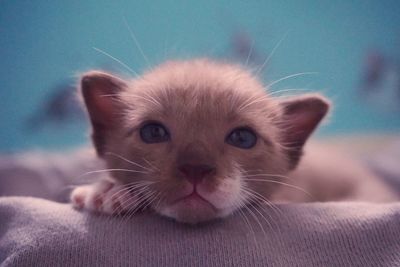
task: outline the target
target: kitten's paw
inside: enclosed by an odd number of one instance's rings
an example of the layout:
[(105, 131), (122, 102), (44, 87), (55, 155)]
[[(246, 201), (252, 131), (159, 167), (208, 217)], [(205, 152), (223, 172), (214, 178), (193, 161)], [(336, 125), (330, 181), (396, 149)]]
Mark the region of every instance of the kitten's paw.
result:
[(136, 209), (135, 205), (138, 201), (132, 195), (127, 188), (121, 185), (106, 180), (95, 184), (90, 185), (80, 186), (74, 189), (71, 194), (71, 201), (73, 206), (78, 209), (84, 209), (95, 212), (109, 214), (121, 214), (127, 212), (132, 211)]

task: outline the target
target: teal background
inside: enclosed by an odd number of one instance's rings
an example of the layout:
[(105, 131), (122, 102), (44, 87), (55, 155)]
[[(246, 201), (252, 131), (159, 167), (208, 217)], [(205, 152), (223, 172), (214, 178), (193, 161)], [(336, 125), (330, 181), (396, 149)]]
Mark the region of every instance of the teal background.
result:
[[(293, 78), (277, 84), (271, 89), (303, 88), (324, 93), (333, 99), (335, 106), (329, 123), (319, 130), (320, 135), (355, 133), (398, 132), (400, 128), (400, 102), (393, 96), (384, 94), (368, 101), (360, 97), (359, 86), (366, 54), (371, 49), (376, 49), (397, 63), (400, 55), (400, 1), (211, 1), (104, 1), (22, 1), (0, 0), (0, 97), (1, 105), (0, 152), (17, 151), (36, 148), (59, 149), (87, 143), (88, 126), (85, 120), (75, 120), (62, 123), (50, 123), (33, 132), (23, 127), (31, 114), (35, 113), (59, 82), (64, 81), (73, 84), (78, 73), (93, 68), (109, 68), (126, 73), (126, 70), (108, 57), (94, 50), (94, 46), (121, 60), (139, 73), (149, 67), (132, 40), (124, 21), (124, 16), (132, 29), (151, 64), (156, 64), (170, 58), (187, 58), (201, 56), (233, 59), (232, 38), (239, 33), (246, 33), (254, 43), (254, 52), (261, 58), (265, 59), (283, 37), (282, 42), (273, 55), (262, 78), (267, 83), (288, 75), (301, 72), (315, 72), (319, 74)], [(393, 72), (390, 77), (399, 80), (399, 72)]]

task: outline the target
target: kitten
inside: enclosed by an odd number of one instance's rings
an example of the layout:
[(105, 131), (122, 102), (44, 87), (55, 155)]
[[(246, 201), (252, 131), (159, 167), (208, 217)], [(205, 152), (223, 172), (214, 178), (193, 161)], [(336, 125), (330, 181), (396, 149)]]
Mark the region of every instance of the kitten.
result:
[[(250, 202), (279, 201), (311, 201), (310, 197), (303, 191), (308, 191), (318, 201), (349, 197), (356, 187), (346, 188), (352, 183), (337, 177), (325, 179), (321, 177), (332, 171), (328, 167), (331, 156), (322, 151), (326, 160), (317, 155), (311, 160), (306, 160), (296, 169), (302, 156), (304, 143), (328, 111), (330, 105), (327, 99), (317, 93), (290, 98), (274, 98), (268, 95), (263, 86), (251, 73), (236, 65), (219, 63), (206, 59), (198, 59), (186, 61), (171, 61), (163, 64), (134, 80), (127, 81), (104, 72), (92, 71), (84, 74), (81, 80), (81, 90), (92, 125), (92, 138), (97, 153), (105, 162), (110, 171), (110, 177), (92, 185), (78, 187), (72, 192), (71, 199), (74, 206), (106, 214), (133, 213), (140, 209), (150, 208), (159, 213), (182, 222), (195, 223), (226, 216)], [(352, 176), (347, 175), (346, 179), (353, 181)], [(328, 187), (320, 184), (329, 181)], [(317, 172), (311, 170), (315, 163)], [(369, 190), (365, 196), (373, 194)], [(332, 166), (335, 170), (341, 166)]]

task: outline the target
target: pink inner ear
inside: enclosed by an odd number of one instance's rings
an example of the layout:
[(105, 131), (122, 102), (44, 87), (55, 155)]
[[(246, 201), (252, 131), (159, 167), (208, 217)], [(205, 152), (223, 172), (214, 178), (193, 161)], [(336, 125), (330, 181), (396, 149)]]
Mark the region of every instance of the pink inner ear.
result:
[(119, 105), (118, 98), (118, 93), (122, 90), (125, 85), (125, 83), (120, 79), (108, 74), (100, 72), (91, 72), (82, 77), (82, 91), (89, 114), (92, 121), (93, 125), (99, 126), (107, 128), (112, 128), (116, 120), (116, 114), (118, 114)]
[(92, 119), (97, 122), (102, 124), (111, 126), (113, 122), (113, 116), (114, 118), (116, 112), (115, 101), (112, 96), (105, 94), (95, 94), (92, 98), (92, 102), (90, 105), (92, 106), (92, 110), (91, 112), (93, 117)]
[(282, 102), (281, 104), (283, 108), (283, 121), (282, 126), (284, 138), (284, 145), (290, 149), (289, 156), (294, 167), (297, 163), (302, 153), (302, 148), (307, 139), (311, 134), (328, 111), (329, 107), (329, 102), (323, 97), (316, 95), (309, 96), (305, 96)]
[(289, 119), (290, 126), (288, 129), (289, 135), (293, 141), (297, 142), (304, 143), (308, 137), (313, 131), (316, 127), (324, 115), (319, 110), (315, 110), (311, 109), (311, 110), (306, 109), (304, 110), (298, 110), (294, 113), (291, 114)]
[(329, 104), (327, 100), (320, 96), (311, 95), (313, 96), (306, 96), (293, 99), (282, 103), (284, 111), (284, 119), (287, 120), (285, 124), (288, 128), (287, 133), (290, 138), (304, 143), (308, 137), (313, 131), (325, 115), (329, 108)]
[(97, 71), (93, 71), (84, 75), (81, 81), (81, 88), (84, 100), (90, 117), (93, 130), (92, 133), (92, 138), (98, 154), (101, 157), (106, 149), (106, 145), (111, 132), (116, 129), (120, 121), (119, 115), (121, 112), (121, 106), (118, 97), (119, 93), (126, 87), (126, 83), (122, 80), (109, 74)]

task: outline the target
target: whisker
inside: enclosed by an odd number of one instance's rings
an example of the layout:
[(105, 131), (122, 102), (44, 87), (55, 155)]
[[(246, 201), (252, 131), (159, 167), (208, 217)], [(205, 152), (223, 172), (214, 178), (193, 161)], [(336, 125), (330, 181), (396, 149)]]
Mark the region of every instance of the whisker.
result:
[(75, 178), (73, 179), (78, 179), (84, 176), (96, 173), (101, 173), (113, 171), (129, 172), (136, 173), (142, 173), (147, 174), (148, 172), (139, 171), (135, 170), (125, 169), (104, 169), (102, 170), (98, 170), (90, 171), (78, 176)]
[[(141, 187), (143, 188), (138, 189), (135, 195), (131, 195), (131, 198), (130, 198), (122, 203), (121, 202), (121, 206), (125, 206), (126, 205), (129, 207), (128, 210), (124, 211), (122, 216), (121, 218), (121, 222), (123, 222), (129, 220), (136, 212), (138, 210), (142, 207), (142, 202), (144, 198), (145, 200), (146, 195), (152, 190), (149, 190), (148, 186)], [(139, 197), (137, 196), (140, 195)]]
[(153, 209), (156, 210), (160, 206), (162, 201), (165, 200), (166, 194), (168, 190), (162, 190), (164, 191), (160, 191), (160, 194), (159, 199), (156, 204), (155, 204)]
[(133, 213), (135, 213), (139, 210), (143, 210), (147, 207), (146, 203), (148, 203), (149, 199), (150, 199), (156, 195), (156, 192), (153, 191), (148, 189), (147, 192), (143, 193), (142, 198), (138, 201), (140, 204), (141, 205), (136, 205), (138, 206), (134, 209)]
[(253, 40), (251, 44), (250, 49), (245, 62), (245, 66), (247, 67), (249, 62), (249, 60), (252, 55), (253, 50), (255, 42), (255, 40)]
[(143, 207), (144, 211), (146, 208), (151, 206), (151, 204), (155, 202), (160, 194), (160, 192), (156, 193), (151, 196), (150, 202), (149, 200), (148, 203)]
[[(123, 211), (123, 204), (133, 198), (128, 198), (128, 200), (127, 201), (123, 201), (126, 195), (130, 196), (132, 192), (132, 190), (136, 190), (138, 191), (142, 188), (146, 187), (152, 184), (157, 183), (155, 182), (140, 181), (138, 182), (133, 182), (125, 185), (119, 190), (104, 200), (104, 204), (107, 203), (111, 202), (113, 204), (114, 199), (118, 194), (120, 199), (118, 200), (120, 204), (120, 206), (116, 208), (113, 207), (113, 205), (111, 206), (112, 210), (112, 214), (121, 214)], [(118, 212), (117, 208), (118, 209), (120, 210)]]
[(138, 73), (136, 72), (131, 68), (120, 60), (114, 57), (108, 53), (96, 47), (92, 47), (93, 49), (102, 54), (109, 57), (110, 58), (118, 63), (124, 67), (133, 74), (138, 77), (139, 77)]
[[(112, 101), (118, 102), (119, 103), (123, 105), (123, 106), (127, 106), (128, 104), (127, 102), (122, 100), (119, 97), (121, 96), (118, 94), (103, 94), (99, 96), (102, 97), (112, 97)], [(122, 112), (121, 115), (123, 115)]]
[(111, 199), (118, 195), (119, 193), (124, 192), (120, 197), (123, 197), (128, 194), (132, 192), (130, 191), (149, 185), (155, 184), (157, 182), (138, 181), (140, 182), (126, 184), (121, 186), (123, 187), (108, 198)]
[(260, 179), (247, 179), (247, 178), (243, 180), (249, 181), (266, 182), (274, 183), (290, 187), (294, 189), (296, 189), (308, 195), (309, 197), (314, 198), (311, 194), (304, 189), (300, 187), (286, 183), (279, 181), (274, 180)]
[(275, 205), (269, 200), (265, 197), (263, 196), (259, 193), (247, 187), (241, 189), (248, 194), (250, 194), (251, 197), (255, 198), (263, 203), (264, 203), (269, 206), (272, 210), (279, 215), (283, 215), (282, 211)]
[(302, 72), (300, 73), (292, 74), (279, 79), (272, 82), (265, 87), (270, 88), (274, 85), (282, 81), (292, 78), (300, 76), (309, 75), (319, 74), (317, 73), (319, 72)]
[(159, 106), (161, 105), (158, 101), (152, 100), (146, 97), (135, 94), (130, 94), (127, 96), (132, 97), (142, 99), (147, 101), (155, 105), (155, 106)]
[(292, 181), (296, 181), (294, 179), (288, 176), (277, 174), (269, 174), (259, 173), (257, 174), (246, 174), (242, 176), (243, 178), (254, 177), (262, 176), (266, 177), (281, 178), (287, 179)]
[(255, 243), (257, 243), (257, 242), (254, 230), (249, 221), (246, 215), (242, 210), (242, 208), (245, 206), (243, 205), (238, 205), (236, 210), (241, 216), (250, 232), (251, 233)]
[[(253, 206), (253, 203), (249, 203), (249, 207), (254, 209), (257, 214), (261, 217), (261, 219), (267, 223), (270, 229), (273, 229), (273, 227), (269, 220), (265, 217), (263, 213), (257, 208), (257, 206), (263, 208), (265, 212), (265, 210), (263, 206), (256, 202), (255, 201)], [(262, 230), (266, 238), (266, 233), (263, 228)], [(270, 215), (267, 213), (270, 218), (272, 219), (271, 215)], [(277, 225), (276, 223), (273, 224)]]
[(145, 95), (149, 98), (156, 103), (157, 103), (158, 106), (162, 107), (162, 104), (152, 96), (144, 92)]
[(145, 207), (145, 205), (148, 201), (150, 198), (154, 197), (155, 193), (155, 192), (146, 188), (146, 190), (143, 190), (141, 194), (143, 195), (137, 200), (137, 204), (133, 205), (133, 209), (128, 213), (127, 212), (128, 216), (125, 218), (130, 218), (134, 215), (140, 210), (144, 210), (147, 205)]
[[(255, 96), (251, 97), (248, 99), (238, 107), (238, 110), (240, 110), (249, 103), (253, 101), (258, 99), (258, 96)], [(264, 95), (263, 98), (265, 97)]]
[(129, 206), (130, 206), (135, 203), (134, 207), (140, 206), (135, 204), (139, 203), (140, 203), (141, 199), (144, 197), (143, 194), (144, 193), (148, 191), (149, 191), (149, 186), (151, 185), (144, 185), (134, 188), (130, 189), (128, 192), (132, 197), (122, 202), (121, 205), (122, 206), (126, 204)]
[[(270, 93), (268, 93), (268, 96), (274, 96), (274, 95), (283, 93), (288, 92), (294, 92), (292, 91), (299, 92), (303, 92), (308, 91), (307, 89), (295, 88), (287, 88), (289, 89), (285, 89), (274, 91)], [(291, 96), (283, 95), (285, 96), (280, 96), (283, 97), (289, 97)]]
[(153, 164), (145, 158), (144, 157), (142, 158), (149, 166), (158, 171), (160, 171), (159, 168), (158, 168)]
[[(268, 211), (265, 210), (265, 205), (264, 207), (261, 203), (255, 202), (256, 205), (265, 211), (265, 212), (271, 219), (274, 225), (275, 225), (278, 232), (277, 240), (280, 241), (281, 239), (282, 234), (280, 224), (278, 222), (274, 221), (272, 216), (270, 215), (269, 215)], [(272, 226), (267, 219), (267, 218), (264, 217), (262, 212), (260, 210), (259, 212), (260, 214), (266, 221), (271, 228), (272, 229), (273, 229)], [(287, 218), (283, 216), (279, 218)], [(257, 208), (256, 210), (258, 210)]]
[(237, 109), (240, 111), (251, 105), (255, 104), (256, 103), (262, 102), (269, 99), (269, 95), (262, 97), (250, 102), (251, 103), (245, 103), (247, 104), (243, 105)]
[(288, 33), (287, 31), (284, 35), (278, 42), (269, 54), (263, 63), (257, 70), (255, 74), (255, 76), (259, 75), (259, 74), (264, 68), (269, 61), (272, 57), (277, 49), (281, 44), (286, 37), (287, 37)]
[(107, 155), (111, 155), (114, 156), (131, 164), (142, 168), (145, 170), (152, 170), (148, 168), (147, 168), (144, 166), (138, 163), (132, 161), (120, 155), (113, 152), (106, 152), (103, 154)]
[(265, 231), (261, 223), (258, 218), (249, 207), (248, 205), (244, 205), (244, 207), (250, 214), (254, 219), (256, 223), (257, 223), (264, 235), (265, 238), (267, 236)]
[[(253, 206), (253, 203), (256, 205), (265, 212), (272, 221), (277, 228), (279, 229), (279, 224), (277, 224), (274, 220), (273, 222), (273, 217), (267, 212), (269, 211), (265, 209), (267, 208), (259, 202), (253, 202), (251, 205)], [(273, 229), (272, 225), (269, 221), (260, 210), (258, 210), (256, 206), (254, 206), (255, 210), (258, 211), (258, 212), (271, 228), (272, 229)]]
[[(282, 235), (279, 223), (276, 222), (270, 214), (266, 208), (262, 203), (264, 203), (268, 205), (279, 217), (280, 218), (286, 218), (279, 208), (274, 205), (273, 204), (273, 203), (262, 197), (258, 198), (255, 194), (259, 194), (256, 192), (251, 190), (252, 192), (248, 191), (244, 188), (242, 188), (243, 192), (249, 196), (251, 200), (257, 200), (259, 201), (250, 202), (249, 204), (253, 206), (253, 203), (263, 210), (264, 210), (264, 213), (260, 211), (258, 211), (257, 207), (254, 207), (267, 223), (271, 228), (272, 229), (273, 229), (272, 225), (267, 218), (263, 215), (265, 213), (272, 221), (278, 231), (278, 241), (281, 235)], [(252, 191), (253, 192), (255, 193), (253, 195)], [(277, 209), (275, 211), (274, 207), (275, 208)], [(246, 188), (249, 189), (251, 188)]]
[(139, 196), (136, 200), (139, 205), (135, 205), (137, 210), (141, 209), (143, 206), (142, 207), (143, 202), (147, 197), (149, 194), (153, 193), (153, 190), (151, 190), (150, 186), (146, 186), (140, 189), (137, 189), (136, 196)]
[(151, 65), (150, 62), (145, 54), (142, 49), (140, 44), (137, 39), (134, 33), (127, 20), (125, 16), (123, 16), (124, 22), (126, 26), (127, 27), (130, 34), (131, 39), (133, 40), (136, 46), (140, 52), (143, 58), (146, 62), (149, 68), (150, 67), (151, 69)]

